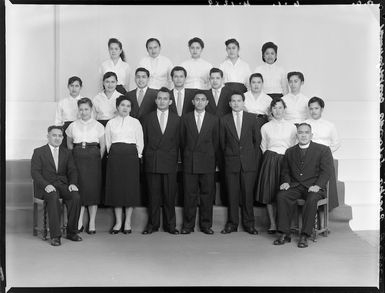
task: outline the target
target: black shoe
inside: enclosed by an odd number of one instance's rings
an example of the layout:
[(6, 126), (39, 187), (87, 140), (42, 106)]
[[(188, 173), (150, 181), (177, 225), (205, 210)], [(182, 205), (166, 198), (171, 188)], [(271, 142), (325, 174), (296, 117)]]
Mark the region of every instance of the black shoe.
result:
[(169, 233), (169, 234), (178, 235), (179, 233), (179, 231), (175, 228), (171, 229), (165, 231)]
[(308, 247), (308, 243), (307, 236), (302, 234), (301, 233), (300, 239), (298, 243), (298, 247), (300, 248), (304, 248)]
[(96, 230), (87, 230), (86, 233), (91, 235), (96, 234)]
[(82, 241), (82, 238), (77, 234), (68, 234), (66, 238), (72, 241)]
[(202, 232), (205, 234), (209, 234), (210, 235), (214, 234), (214, 231), (210, 228), (202, 228), (201, 231)]
[(49, 243), (53, 246), (60, 246), (61, 244), (61, 242), (60, 237), (56, 237), (51, 239), (51, 243)]
[(289, 235), (283, 234), (282, 235), (272, 243), (275, 245), (283, 245), (283, 244), (291, 242), (291, 237)]
[(115, 235), (119, 233), (121, 229), (116, 230), (112, 228), (110, 231), (110, 234)]
[(142, 234), (147, 235), (147, 234), (151, 234), (158, 231), (158, 229), (150, 228), (146, 228), (142, 233)]
[(244, 229), (246, 230), (245, 231), (250, 234), (255, 235), (259, 234), (258, 233), (258, 231), (253, 227), (248, 227)]
[(187, 228), (182, 228), (181, 232), (179, 233), (184, 234), (189, 234), (195, 230)]
[(125, 229), (121, 232), (124, 234), (131, 234), (132, 232), (132, 230), (130, 229), (125, 230), (127, 229)]
[(275, 234), (276, 232), (276, 230), (274, 229), (268, 229), (267, 233), (270, 234)]
[(83, 226), (79, 229), (78, 230), (79, 233), (84, 231), (84, 226)]
[(237, 232), (237, 228), (235, 227), (229, 226), (225, 226), (225, 228), (220, 232), (223, 234), (228, 234), (233, 232)]

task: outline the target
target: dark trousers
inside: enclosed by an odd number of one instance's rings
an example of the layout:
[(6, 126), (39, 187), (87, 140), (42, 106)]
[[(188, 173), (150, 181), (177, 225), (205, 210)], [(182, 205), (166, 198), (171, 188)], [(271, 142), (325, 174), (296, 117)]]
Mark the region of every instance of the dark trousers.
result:
[(183, 227), (187, 229), (193, 229), (195, 225), (196, 214), (198, 202), (199, 202), (199, 225), (201, 229), (206, 229), (211, 228), (212, 224), (213, 210), (213, 199), (214, 173), (204, 174), (198, 174), (184, 173), (183, 181), (184, 183), (184, 202)]
[(70, 192), (68, 189), (68, 185), (62, 184), (54, 184), (56, 191), (49, 193), (44, 192), (43, 198), (46, 203), (49, 223), (50, 235), (51, 238), (60, 237), (61, 235), (60, 223), (61, 207), (59, 197), (62, 198), (67, 208), (67, 215), (68, 219), (67, 226), (67, 234), (76, 234), (80, 211), (80, 196), (78, 192), (74, 191)]
[(312, 192), (308, 192), (308, 188), (302, 185), (297, 186), (286, 190), (281, 190), (277, 195), (277, 222), (279, 231), (286, 234), (290, 234), (290, 225), (293, 214), (297, 207), (296, 200), (301, 198), (305, 200), (305, 205), (303, 206), (302, 219), (303, 226), (302, 227), (302, 232), (310, 236), (315, 222), (315, 217), (317, 210), (317, 202), (324, 197), (324, 192), (320, 192), (316, 193)]
[[(225, 164), (224, 156), (222, 151), (218, 150), (216, 154), (216, 158), (217, 164), (219, 171), (218, 173), (219, 177), (219, 185), (220, 195), (219, 197), (221, 206), (222, 205), (228, 205), (228, 197), (226, 183)], [(216, 185), (214, 181), (214, 195), (216, 192)]]
[(239, 223), (239, 205), (241, 205), (242, 224), (246, 228), (254, 228), (254, 216), (253, 207), (254, 189), (256, 178), (256, 172), (245, 172), (241, 170), (240, 172), (226, 172), (226, 178), (228, 197), (228, 218), (226, 226), (233, 227), (237, 228)]
[(176, 177), (176, 173), (161, 174), (157, 173), (150, 173), (146, 173), (148, 196), (148, 213), (149, 217), (148, 221), (147, 228), (159, 229), (160, 225), (160, 209), (161, 201), (163, 204), (163, 229), (167, 231), (175, 229), (176, 225), (175, 206), (175, 201), (177, 186)]

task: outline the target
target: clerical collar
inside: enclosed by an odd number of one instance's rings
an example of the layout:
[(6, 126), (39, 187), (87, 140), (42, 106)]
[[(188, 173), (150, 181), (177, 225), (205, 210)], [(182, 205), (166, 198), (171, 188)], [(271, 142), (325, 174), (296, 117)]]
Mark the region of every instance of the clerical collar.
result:
[(302, 149), (307, 149), (309, 147), (310, 143), (309, 141), (309, 143), (305, 145), (300, 145), (299, 143), (299, 147)]

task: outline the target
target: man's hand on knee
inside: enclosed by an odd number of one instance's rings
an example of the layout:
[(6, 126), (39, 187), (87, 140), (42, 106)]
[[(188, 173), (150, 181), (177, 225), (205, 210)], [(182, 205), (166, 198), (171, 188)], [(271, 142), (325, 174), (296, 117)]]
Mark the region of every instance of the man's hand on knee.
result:
[(45, 187), (45, 191), (48, 193), (52, 193), (50, 192), (56, 191), (55, 187), (52, 185), (48, 185)]
[(287, 182), (284, 183), (280, 185), (280, 190), (286, 190), (290, 188), (290, 187), (289, 183), (285, 183)]
[(68, 186), (68, 190), (71, 192), (74, 191), (78, 191), (78, 189), (76, 185), (72, 184)]
[(308, 192), (313, 192), (317, 193), (319, 192), (321, 188), (317, 185), (312, 185), (314, 186), (310, 186), (308, 190)]

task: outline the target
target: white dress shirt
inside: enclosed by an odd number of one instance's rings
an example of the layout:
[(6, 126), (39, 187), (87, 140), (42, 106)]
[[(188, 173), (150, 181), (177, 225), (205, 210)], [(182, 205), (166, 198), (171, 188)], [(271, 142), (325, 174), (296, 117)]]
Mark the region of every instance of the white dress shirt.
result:
[(48, 145), (50, 148), (53, 159), (55, 161), (54, 149), (57, 149), (58, 156), (57, 167), (55, 164), (56, 171), (58, 171), (59, 157), (60, 156), (59, 147), (55, 147), (48, 143)]
[(194, 111), (194, 115), (197, 128), (198, 126), (198, 115), (200, 115), (201, 123), (200, 127), (201, 126), (202, 127), (205, 114), (205, 111), (201, 112), (203, 113), (198, 113), (195, 109)]
[(283, 155), (287, 149), (295, 144), (296, 140), (296, 136), (297, 130), (294, 124), (283, 119), (279, 120), (273, 118), (272, 120), (264, 124), (261, 128), (261, 134), (262, 138), (261, 143), (261, 149), (263, 153), (267, 150), (269, 150)]
[(112, 72), (116, 73), (118, 79), (117, 84), (120, 84), (124, 86), (129, 86), (130, 78), (130, 66), (120, 58), (119, 58), (116, 64), (115, 65), (112, 59), (109, 59), (105, 61), (104, 61), (99, 69), (99, 73), (100, 73), (102, 77), (106, 72)]
[(123, 143), (132, 144), (136, 144), (139, 159), (141, 158), (144, 145), (143, 134), (142, 126), (138, 120), (130, 116), (123, 117), (117, 116), (106, 123), (105, 133), (107, 152), (109, 152), (111, 144), (119, 142)]
[(180, 65), (187, 70), (187, 74), (185, 84), (185, 88), (203, 89), (205, 90), (210, 88), (209, 83), (209, 73), (213, 65), (201, 58), (196, 59), (192, 58), (185, 61)]
[(250, 113), (257, 114), (265, 115), (269, 115), (269, 111), (270, 105), (272, 98), (263, 92), (262, 91), (256, 99), (252, 93), (253, 92), (249, 91), (245, 93), (245, 100), (244, 104), (245, 110), (246, 111)]
[(300, 93), (296, 95), (290, 93), (282, 97), (287, 107), (285, 113), (285, 119), (293, 123), (299, 123), (303, 122), (307, 119), (309, 115), (308, 104), (309, 98), (307, 98), (304, 94)]
[(172, 63), (169, 58), (159, 55), (155, 58), (148, 56), (144, 57), (139, 63), (139, 66), (147, 69), (150, 73), (150, 77), (148, 86), (155, 89), (159, 89), (163, 87), (171, 88), (171, 78), (170, 74), (173, 67)]
[(279, 66), (275, 63), (271, 64), (265, 63), (264, 64), (256, 67), (254, 73), (261, 73), (263, 77), (263, 87), (265, 92), (269, 94), (275, 93), (279, 93), (286, 94), (287, 92), (287, 83), (288, 85), (286, 73), (283, 68)]
[(234, 65), (231, 60), (227, 57), (219, 66), (219, 68), (223, 71), (224, 75), (224, 83), (231, 82), (244, 83), (247, 87), (249, 82), (248, 81), (251, 74), (251, 71), (249, 65), (244, 61), (240, 58), (238, 58)]
[(105, 91), (100, 92), (98, 95), (94, 97), (92, 101), (93, 105), (93, 110), (95, 119), (100, 120), (108, 120), (112, 118), (116, 115), (116, 99), (122, 94), (115, 90), (110, 98), (108, 98), (104, 92)]
[(335, 125), (329, 121), (320, 118), (316, 120), (315, 120), (311, 118), (305, 121), (305, 122), (311, 125), (312, 129), (313, 136), (312, 141), (318, 143), (325, 145), (330, 147), (331, 151), (334, 152), (340, 147), (340, 143)]
[[(235, 126), (236, 129), (237, 127), (237, 112), (233, 111), (232, 112), (233, 118)], [(238, 112), (240, 116), (240, 122), (241, 122), (240, 126), (240, 130), (242, 129), (243, 121), (243, 112), (242, 110)]]
[(91, 143), (99, 143), (99, 139), (105, 134), (104, 127), (101, 123), (92, 118), (86, 121), (80, 119), (76, 120), (70, 124), (66, 131), (67, 136), (72, 138), (74, 143), (80, 143), (84, 142)]
[(159, 111), (161, 110), (157, 109), (157, 116), (160, 127), (161, 127), (161, 116), (162, 112), (163, 112), (165, 116), (164, 117), (164, 121), (165, 125), (164, 126), (164, 130), (166, 129), (168, 120), (169, 111), (168, 109), (164, 111)]
[(60, 125), (60, 126), (64, 125), (64, 122), (69, 121), (73, 121), (79, 118), (80, 118), (78, 111), (78, 107), (77, 102), (83, 97), (79, 95), (78, 96), (74, 98), (75, 97), (70, 96), (59, 101), (56, 110), (55, 121), (55, 125)]

